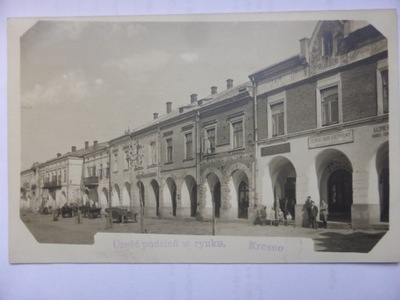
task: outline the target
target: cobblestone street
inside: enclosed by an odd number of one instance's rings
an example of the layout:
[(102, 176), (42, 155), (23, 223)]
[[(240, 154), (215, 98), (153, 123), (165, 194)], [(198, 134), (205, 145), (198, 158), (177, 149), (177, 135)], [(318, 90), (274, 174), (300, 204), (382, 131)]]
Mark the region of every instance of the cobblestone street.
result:
[[(246, 220), (233, 222), (223, 222), (218, 220), (216, 226), (216, 235), (225, 236), (254, 236), (277, 237), (301, 237), (313, 239), (315, 251), (345, 252), (360, 252), (365, 253), (370, 251), (379, 241), (385, 233), (385, 230), (359, 230), (334, 228), (328, 229), (321, 228), (315, 229), (281, 225), (277, 226), (251, 226)], [(134, 223), (113, 223), (112, 228), (108, 228), (107, 221), (105, 217), (93, 219), (83, 218), (81, 224), (78, 224), (76, 217), (70, 218), (63, 218), (60, 216), (57, 221), (53, 221), (53, 215), (43, 215), (23, 212), (21, 215), (22, 220), (39, 243), (90, 244), (94, 243), (94, 235), (98, 232), (133, 233), (141, 233), (140, 222)], [(146, 218), (144, 221), (144, 229), (147, 234), (175, 234), (198, 235), (212, 235), (212, 221), (199, 222), (194, 219), (168, 219)]]

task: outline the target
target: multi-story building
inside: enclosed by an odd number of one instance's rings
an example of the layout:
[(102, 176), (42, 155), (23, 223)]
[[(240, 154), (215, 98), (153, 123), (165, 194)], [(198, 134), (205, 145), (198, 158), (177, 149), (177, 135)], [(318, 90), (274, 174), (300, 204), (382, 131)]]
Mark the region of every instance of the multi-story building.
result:
[(300, 40), (299, 54), (250, 74), (250, 81), (233, 87), (233, 80), (227, 79), (227, 89), (219, 93), (214, 85), (209, 96), (199, 99), (195, 93), (191, 95), (188, 104), (173, 110), (171, 102), (167, 102), (165, 114), (154, 113), (153, 120), (106, 143), (89, 145), (85, 142), (85, 148), (62, 155), (21, 173), (23, 199), (27, 199), (26, 193), (35, 181), (43, 199), (58, 206), (81, 199), (104, 206), (108, 205), (111, 196), (111, 206), (125, 206), (137, 211), (143, 204), (145, 216), (152, 217), (217, 217), (225, 219), (247, 219), (253, 208), (262, 204), (270, 209), (278, 204), (286, 212), (290, 212), (298, 225), (308, 222), (303, 204), (309, 195), (319, 205), (323, 199), (329, 204), (330, 220), (350, 222), (354, 228), (364, 228), (381, 221), (387, 221), (389, 213), (389, 166), (388, 117), (389, 111), (388, 86), (387, 39), (372, 26), (349, 21), (321, 21), (317, 25), (311, 37)]
[(109, 191), (109, 159), (108, 142), (99, 143), (95, 140), (92, 146), (88, 146), (90, 142), (86, 141), (84, 151), (82, 155), (83, 163), (82, 168), (81, 189), (83, 190), (82, 197), (82, 204), (96, 205), (104, 208), (108, 207)]
[(76, 146), (72, 146), (71, 151), (63, 155), (59, 152), (56, 157), (44, 163), (40, 164), (39, 168), (41, 192), (40, 195), (42, 200), (40, 206), (56, 207), (60, 207), (69, 202), (77, 202), (81, 196), (81, 189), (82, 167), (83, 162), (82, 158), (83, 150), (76, 150)]
[(233, 79), (227, 79), (227, 90), (217, 94), (212, 94), (213, 98), (200, 104), (198, 111), (199, 120), (198, 129), (200, 138), (199, 143), (199, 208), (202, 215), (207, 217), (212, 216), (212, 207), (216, 217), (227, 219), (247, 218), (249, 209), (254, 203), (254, 187), (253, 183), (254, 159), (254, 109), (251, 92), (252, 87), (250, 82), (233, 87)]
[(34, 163), (30, 169), (21, 172), (21, 178), (20, 201), (20, 209), (26, 210), (27, 209), (34, 209), (39, 208), (41, 199), (39, 198), (41, 187), (39, 183), (39, 163)]
[(389, 191), (388, 134), (388, 114), (389, 110), (388, 89), (387, 39), (371, 25), (353, 30), (354, 22), (344, 21), (323, 21), (318, 23), (311, 37), (300, 40), (300, 54), (256, 72), (249, 76), (256, 89), (258, 146), (257, 153), (257, 181), (259, 201), (271, 207), (275, 199), (279, 199), (282, 205), (288, 205), (299, 226), (305, 219), (304, 202), (309, 195), (318, 205), (322, 199), (329, 204), (330, 220), (344, 220), (352, 223), (353, 228), (367, 227), (375, 223), (388, 220)]

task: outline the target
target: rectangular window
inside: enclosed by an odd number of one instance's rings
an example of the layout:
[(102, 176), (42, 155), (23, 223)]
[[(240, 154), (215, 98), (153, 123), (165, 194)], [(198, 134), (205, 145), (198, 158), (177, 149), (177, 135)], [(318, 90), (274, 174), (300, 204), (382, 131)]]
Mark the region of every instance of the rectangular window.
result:
[(173, 151), (172, 138), (166, 140), (167, 151), (166, 156), (167, 154), (166, 161), (168, 163), (174, 162), (173, 161)]
[(184, 158), (189, 159), (193, 157), (193, 148), (192, 133), (187, 133), (186, 135), (185, 133), (186, 149), (185, 148), (186, 157)]
[(325, 126), (338, 123), (339, 121), (339, 105), (338, 86), (335, 86), (320, 90), (321, 96), (321, 108), (322, 126)]
[(105, 171), (106, 175), (106, 178), (109, 178), (110, 174), (110, 166), (109, 162), (107, 162), (107, 166)]
[(116, 152), (114, 155), (113, 168), (113, 172), (118, 172), (118, 155)]
[(92, 175), (91, 176), (95, 177), (96, 175), (96, 167), (95, 164), (92, 168)]
[(322, 39), (323, 43), (322, 51), (323, 49), (322, 55), (325, 56), (331, 56), (333, 51), (333, 36), (332, 32), (325, 32), (324, 31)]
[(66, 176), (67, 178), (66, 171), (67, 170), (64, 170), (64, 181), (65, 183), (67, 181)]
[(99, 180), (102, 180), (103, 176), (103, 164), (100, 164), (100, 169), (99, 167), (98, 174)]
[(206, 130), (205, 143), (205, 151), (209, 153), (214, 153), (215, 151), (216, 142), (215, 135), (215, 128), (210, 128)]
[(281, 102), (277, 103), (270, 106), (271, 110), (272, 128), (272, 136), (276, 136), (285, 134), (284, 127), (284, 104), (285, 103)]
[(128, 152), (130, 151), (125, 151), (124, 154), (124, 170), (128, 170), (129, 168), (129, 154)]
[(157, 164), (157, 149), (156, 142), (152, 142), (150, 145), (150, 150), (151, 164), (153, 165)]
[(233, 138), (233, 149), (243, 148), (243, 121), (241, 120), (233, 123), (232, 122)]
[(383, 113), (388, 113), (389, 111), (389, 89), (388, 74), (388, 70), (386, 69), (387, 70), (383, 70), (379, 73), (381, 73), (382, 87), (382, 93), (383, 109)]

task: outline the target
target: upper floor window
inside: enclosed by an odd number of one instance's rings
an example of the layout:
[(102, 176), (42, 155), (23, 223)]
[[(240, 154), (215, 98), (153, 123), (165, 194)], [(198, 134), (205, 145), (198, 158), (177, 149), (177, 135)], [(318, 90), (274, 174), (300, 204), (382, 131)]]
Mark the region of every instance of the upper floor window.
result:
[(128, 170), (129, 168), (130, 159), (129, 156), (129, 152), (127, 149), (124, 153), (124, 170)]
[(185, 134), (185, 157), (186, 159), (190, 159), (193, 158), (193, 136), (192, 132)]
[(88, 167), (87, 168), (87, 173), (88, 177), (92, 177), (96, 176), (96, 166), (90, 166)]
[(331, 56), (333, 52), (333, 36), (332, 32), (328, 31), (329, 32), (324, 32), (322, 38), (322, 55), (325, 56)]
[(169, 163), (173, 162), (173, 149), (172, 138), (168, 138), (170, 139), (166, 139), (166, 151), (167, 149), (166, 156), (166, 162)]
[(284, 92), (268, 97), (268, 103), (267, 110), (268, 118), (267, 116), (268, 122), (268, 136), (273, 137), (286, 134), (286, 117), (285, 113), (286, 109), (286, 96)]
[(98, 176), (100, 180), (103, 178), (103, 164), (100, 164), (100, 166), (98, 172)]
[(334, 86), (321, 90), (321, 106), (322, 126), (324, 126), (338, 123), (339, 121), (339, 116), (338, 93), (338, 86)]
[(281, 103), (277, 103), (270, 106), (271, 110), (272, 131), (272, 136), (284, 135), (284, 102), (279, 102)]
[(118, 172), (118, 155), (119, 154), (115, 153), (113, 159), (113, 172)]
[(210, 127), (205, 129), (204, 144), (204, 152), (209, 153), (213, 153), (215, 152), (216, 142), (216, 131), (215, 127)]
[(244, 136), (243, 124), (243, 120), (241, 119), (242, 120), (234, 121), (231, 123), (232, 133), (232, 148), (235, 149), (243, 148), (244, 144), (244, 139), (243, 134)]
[(385, 114), (389, 113), (389, 86), (388, 67), (388, 63), (387, 58), (383, 60), (379, 61), (377, 67), (377, 94), (378, 104), (377, 102), (378, 110), (378, 115)]
[(62, 181), (66, 182), (67, 180), (66, 176), (67, 178), (66, 170), (64, 170), (64, 180)]
[(150, 145), (150, 161), (151, 165), (153, 165), (157, 164), (157, 146), (156, 142), (152, 142)]
[(341, 87), (340, 74), (327, 78), (321, 80), (317, 82), (317, 121), (318, 127), (333, 125), (342, 122), (342, 106), (341, 91)]

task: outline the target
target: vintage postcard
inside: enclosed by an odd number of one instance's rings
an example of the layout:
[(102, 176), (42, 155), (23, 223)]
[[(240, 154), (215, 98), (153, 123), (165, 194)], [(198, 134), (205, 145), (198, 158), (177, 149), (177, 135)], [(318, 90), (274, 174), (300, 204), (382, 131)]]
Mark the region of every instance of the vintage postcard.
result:
[(399, 222), (399, 119), (397, 14), (394, 10), (361, 11), (133, 17), (10, 19), (8, 23), (9, 76), (9, 258), (11, 263), (249, 263), (358, 262), (396, 262), (400, 261)]

